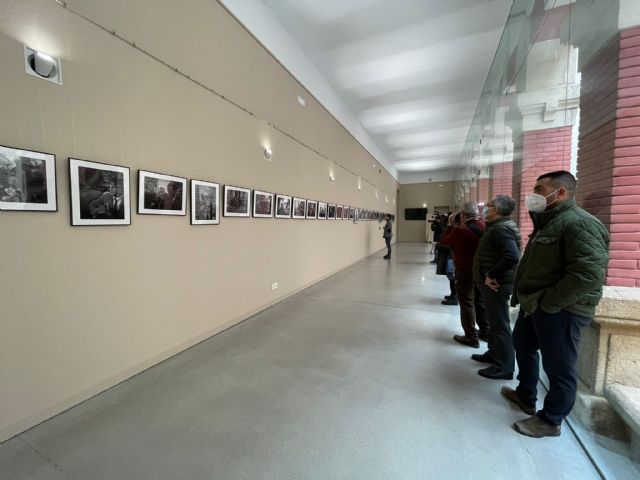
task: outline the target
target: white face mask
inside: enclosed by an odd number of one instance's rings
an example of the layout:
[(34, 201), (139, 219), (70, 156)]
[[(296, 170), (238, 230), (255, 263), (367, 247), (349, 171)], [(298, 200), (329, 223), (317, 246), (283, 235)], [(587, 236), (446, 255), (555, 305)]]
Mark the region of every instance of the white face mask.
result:
[(536, 193), (526, 196), (526, 202), (527, 208), (529, 212), (537, 213), (542, 212), (546, 209), (547, 205), (546, 199), (550, 196), (559, 191), (558, 189), (546, 196), (541, 195)]

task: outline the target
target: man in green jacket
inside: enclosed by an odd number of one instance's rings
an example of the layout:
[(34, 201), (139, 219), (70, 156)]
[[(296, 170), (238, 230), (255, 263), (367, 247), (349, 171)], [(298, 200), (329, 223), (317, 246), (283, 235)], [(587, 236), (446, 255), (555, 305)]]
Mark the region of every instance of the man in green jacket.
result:
[[(575, 402), (577, 385), (577, 358), (581, 328), (587, 325), (593, 317), (601, 296), (608, 259), (609, 233), (600, 221), (579, 207), (574, 200), (576, 183), (575, 177), (567, 171), (556, 171), (539, 176), (533, 192), (525, 201), (534, 225), (534, 229), (517, 270), (511, 306), (520, 305), (520, 311), (513, 333), (513, 339), (519, 371), (519, 386), (514, 390), (503, 386), (501, 394), (520, 407), (530, 418), (516, 422), (513, 427), (521, 434), (533, 437), (560, 436), (561, 422), (570, 412)], [(549, 391), (544, 400), (543, 408), (536, 413), (537, 387), (539, 376), (539, 349), (542, 356), (543, 367), (549, 379)]]

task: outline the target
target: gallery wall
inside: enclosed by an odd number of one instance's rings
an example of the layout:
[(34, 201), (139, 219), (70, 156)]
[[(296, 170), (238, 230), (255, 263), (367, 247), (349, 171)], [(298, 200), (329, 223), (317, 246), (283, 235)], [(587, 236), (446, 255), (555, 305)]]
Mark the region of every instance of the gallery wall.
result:
[(427, 205), (429, 217), (434, 211), (434, 207), (452, 205), (453, 202), (455, 182), (451, 181), (433, 182), (410, 184), (403, 184), (399, 187), (398, 202), (398, 213), (397, 217), (398, 241), (411, 242), (425, 242), (425, 232), (427, 227), (426, 220), (413, 220), (409, 221), (405, 220), (404, 211), (407, 208), (422, 208), (425, 203)]
[[(208, 0), (191, 0), (188, 6), (173, 0), (99, 1), (67, 0), (68, 9), (52, 0), (0, 0), (0, 144), (56, 154), (58, 212), (0, 212), (0, 442), (220, 331), (385, 247), (379, 222), (320, 221), (222, 217), (219, 225), (191, 226), (188, 216), (136, 215), (137, 169), (395, 213), (397, 182), (218, 3)], [(70, 221), (68, 157), (126, 166), (131, 169), (132, 225), (72, 227)], [(25, 74), (23, 43), (62, 59), (62, 87)], [(274, 151), (270, 162), (263, 158), (265, 145)], [(298, 95), (307, 100), (305, 109), (298, 102)]]

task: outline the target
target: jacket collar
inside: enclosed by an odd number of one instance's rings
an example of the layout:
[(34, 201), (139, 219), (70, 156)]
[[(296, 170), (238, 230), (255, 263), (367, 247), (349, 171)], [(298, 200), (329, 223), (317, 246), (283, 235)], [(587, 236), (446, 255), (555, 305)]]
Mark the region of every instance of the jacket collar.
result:
[(537, 213), (529, 212), (529, 213), (534, 225), (534, 229), (533, 236), (539, 230), (543, 228), (557, 215), (569, 209), (577, 206), (575, 199), (572, 199), (561, 203), (555, 207), (553, 209)]

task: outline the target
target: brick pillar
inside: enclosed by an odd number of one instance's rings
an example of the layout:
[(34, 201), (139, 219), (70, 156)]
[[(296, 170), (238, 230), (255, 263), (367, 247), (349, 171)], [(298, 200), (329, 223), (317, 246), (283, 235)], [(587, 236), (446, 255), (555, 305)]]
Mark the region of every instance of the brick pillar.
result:
[(537, 177), (544, 173), (559, 170), (570, 170), (572, 137), (572, 126), (552, 128), (523, 132), (522, 160), (521, 167), (513, 177), (513, 183), (519, 185), (519, 193), (514, 192), (514, 199), (520, 203), (517, 213), (517, 220), (523, 239), (523, 244), (527, 243), (529, 234), (534, 230), (525, 202), (525, 197), (533, 192)]
[(606, 284), (616, 286), (640, 287), (640, 192), (640, 25), (622, 31), (607, 44), (582, 70), (582, 86), (580, 102), (581, 116), (579, 140), (577, 201), (587, 210), (601, 219), (611, 233), (610, 256)]
[(467, 201), (473, 202), (477, 202), (478, 201), (477, 198), (478, 198), (477, 193), (477, 186), (474, 184), (470, 186), (469, 194), (468, 198), (469, 197)]
[(512, 195), (513, 167), (513, 162), (504, 162), (502, 163), (494, 164), (491, 168), (491, 178), (489, 195), (490, 199), (498, 195)]
[(481, 178), (478, 182), (478, 202), (486, 204), (489, 199), (489, 178)]

